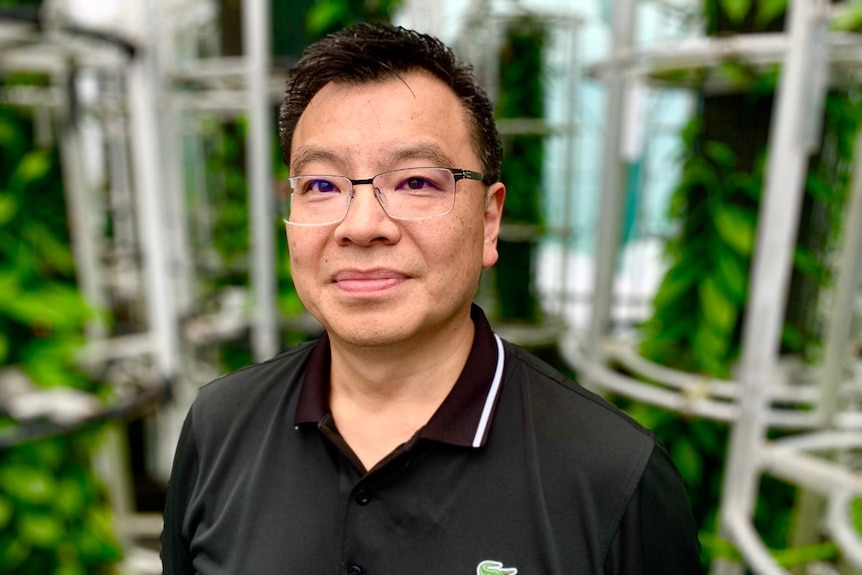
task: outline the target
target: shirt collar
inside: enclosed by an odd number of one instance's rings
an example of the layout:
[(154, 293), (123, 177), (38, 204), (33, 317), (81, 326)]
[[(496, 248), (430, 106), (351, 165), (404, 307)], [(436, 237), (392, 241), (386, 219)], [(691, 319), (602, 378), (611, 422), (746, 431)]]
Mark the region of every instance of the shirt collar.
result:
[[(471, 308), (471, 317), (475, 325), (474, 340), (465, 366), (451, 391), (429, 421), (419, 432), (418, 437), (460, 446), (477, 447), (485, 445), (502, 384), (504, 356), (502, 341), (492, 330), (481, 308), (474, 304)], [(295, 425), (310, 423), (319, 424), (329, 413), (329, 396), (331, 353), (329, 335), (324, 332), (312, 351), (303, 376), (295, 419)]]

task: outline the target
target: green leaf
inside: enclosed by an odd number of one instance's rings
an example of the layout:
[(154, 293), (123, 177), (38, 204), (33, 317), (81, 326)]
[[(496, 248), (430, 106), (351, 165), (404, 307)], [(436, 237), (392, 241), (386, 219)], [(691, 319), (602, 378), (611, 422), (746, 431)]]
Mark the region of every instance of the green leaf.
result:
[(12, 270), (0, 271), (0, 313), (2, 313), (5, 303), (13, 300), (17, 297), (21, 290), (20, 284), (21, 282), (19, 271), (13, 268)]
[(110, 515), (107, 509), (93, 509), (87, 516), (83, 530), (78, 534), (77, 547), (83, 560), (88, 563), (107, 563), (116, 561), (121, 558), (121, 551), (113, 536)]
[(790, 325), (784, 325), (782, 329), (781, 342), (784, 347), (794, 352), (800, 352), (803, 348), (805, 343), (805, 339), (801, 332), (796, 328)]
[(696, 251), (692, 249), (686, 252), (683, 257), (668, 269), (654, 297), (653, 304), (654, 309), (659, 310), (671, 307), (679, 300), (694, 290), (696, 285), (704, 270), (703, 258), (697, 258)]
[(742, 22), (750, 10), (752, 4), (752, 0), (719, 0), (719, 4), (732, 23), (739, 24)]
[(772, 553), (777, 563), (783, 567), (791, 567), (808, 564), (817, 561), (830, 561), (838, 558), (840, 554), (839, 550), (836, 544), (832, 542), (824, 542), (810, 545), (772, 551)]
[(821, 175), (811, 171), (806, 178), (806, 193), (815, 198), (827, 203), (832, 203), (838, 200), (841, 196), (835, 186), (831, 184)]
[(716, 78), (734, 88), (739, 90), (746, 89), (752, 85), (756, 79), (756, 74), (750, 69), (737, 62), (731, 61), (727, 61), (719, 64), (714, 71)]
[(814, 253), (809, 249), (799, 244), (794, 251), (794, 267), (802, 274), (813, 279), (820, 285), (825, 285), (830, 277), (830, 273), (827, 265), (820, 261)]
[(862, 31), (862, 3), (858, 2), (847, 2), (842, 5), (842, 10), (832, 23), (835, 30), (842, 31), (857, 32)]
[(36, 248), (40, 256), (43, 264), (65, 273), (70, 274), (74, 271), (74, 259), (70, 248), (65, 244), (57, 240), (56, 236), (47, 228), (39, 223), (31, 221), (24, 227), (22, 234), (27, 241)]
[[(27, 375), (34, 383), (43, 388), (66, 387), (81, 389), (88, 383), (79, 372), (72, 368), (69, 360), (64, 361), (60, 359), (48, 360), (38, 360), (39, 354), (29, 354), (26, 358), (22, 360), (21, 365)], [(32, 351), (32, 347), (28, 347), (28, 352)]]
[(721, 168), (729, 169), (734, 167), (737, 161), (736, 154), (732, 148), (724, 142), (716, 141), (707, 141), (704, 145), (704, 153)]
[(14, 507), (12, 502), (7, 498), (1, 495), (0, 496), (0, 531), (4, 530), (9, 523), (14, 513)]
[(33, 467), (51, 472), (59, 472), (67, 455), (68, 441), (65, 437), (55, 437), (41, 440), (37, 442), (29, 442), (19, 445), (16, 449), (15, 453), (21, 463), (25, 463)]
[(855, 529), (858, 534), (862, 535), (862, 497), (855, 497), (852, 503), (851, 510), (851, 515), (853, 523)]
[(724, 428), (720, 428), (717, 422), (706, 420), (694, 420), (689, 424), (690, 434), (694, 439), (700, 451), (709, 454), (720, 456), (723, 454), (726, 447), (726, 436), (724, 432)]
[(85, 510), (87, 499), (86, 486), (80, 484), (74, 480), (69, 478), (64, 478), (59, 483), (57, 491), (53, 502), (54, 508), (64, 515), (72, 517), (79, 515)]
[(12, 194), (0, 191), (0, 226), (3, 226), (9, 223), (17, 212), (18, 206), (16, 199)]
[(699, 297), (704, 318), (718, 333), (729, 335), (735, 327), (738, 316), (739, 310), (712, 277), (708, 277), (699, 284)]
[(680, 134), (683, 146), (684, 149), (689, 150), (693, 149), (697, 140), (703, 131), (704, 123), (701, 117), (697, 115), (693, 115), (692, 119), (684, 126)]
[(703, 468), (703, 459), (699, 451), (693, 443), (685, 436), (680, 436), (676, 438), (671, 447), (671, 456), (679, 471), (684, 481), (688, 485), (693, 485), (697, 484), (702, 476)]
[(52, 476), (46, 471), (29, 466), (28, 465), (14, 464), (4, 464), (0, 469), (0, 490), (15, 501), (33, 505), (41, 505), (50, 501), (55, 489), (55, 483)]
[(787, 11), (787, 0), (758, 0), (755, 21), (758, 26), (764, 27)]
[(85, 566), (81, 565), (79, 561), (75, 563), (70, 563), (67, 559), (63, 558), (63, 564), (57, 567), (51, 575), (87, 575), (87, 570)]
[(655, 430), (677, 419), (677, 415), (672, 411), (661, 409), (651, 405), (640, 403), (634, 403), (626, 407), (626, 413), (629, 415), (644, 427), (651, 430)]
[(90, 316), (90, 311), (80, 294), (75, 288), (57, 283), (50, 283), (20, 294), (13, 300), (0, 305), (0, 309), (4, 309), (9, 316), (26, 325), (36, 325), (54, 330), (79, 329)]
[(54, 516), (50, 514), (42, 512), (24, 512), (18, 520), (18, 529), (21, 537), (24, 542), (35, 547), (53, 548), (59, 543), (64, 534), (64, 527), (61, 521)]
[(23, 564), (30, 554), (30, 547), (23, 542), (20, 537), (0, 537), (0, 565), (9, 573), (14, 573), (16, 568)]
[(43, 178), (48, 174), (52, 166), (52, 157), (49, 151), (43, 150), (32, 150), (23, 156), (10, 178), (10, 186), (13, 189), (23, 191), (27, 184), (34, 182)]
[(328, 30), (342, 22), (346, 15), (346, 9), (343, 3), (326, 0), (316, 0), (308, 9), (306, 17), (306, 30), (313, 36), (319, 36), (323, 34)]
[(716, 533), (702, 532), (698, 535), (702, 547), (709, 552), (710, 555), (715, 558), (721, 558), (736, 562), (739, 562), (743, 559), (741, 554), (731, 541), (723, 538)]
[(701, 373), (718, 377), (725, 377), (727, 370), (725, 363), (730, 344), (728, 337), (714, 328), (707, 321), (701, 321), (698, 325), (692, 341), (693, 353)]
[(722, 244), (717, 244), (714, 255), (717, 271), (716, 278), (732, 303), (739, 307), (743, 306), (747, 300), (748, 277), (747, 261), (735, 252), (725, 248)]
[(719, 237), (739, 254), (748, 258), (752, 255), (756, 232), (756, 215), (739, 207), (728, 205), (722, 205), (716, 211), (714, 220)]

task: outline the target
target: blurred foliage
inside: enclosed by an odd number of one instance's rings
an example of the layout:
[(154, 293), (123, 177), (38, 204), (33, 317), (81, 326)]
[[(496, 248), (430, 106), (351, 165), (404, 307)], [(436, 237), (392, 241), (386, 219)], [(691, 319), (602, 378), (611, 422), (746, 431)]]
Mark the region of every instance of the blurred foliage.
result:
[(725, 31), (744, 32), (764, 31), (772, 26), (780, 25), (786, 13), (788, 0), (706, 0), (704, 7), (710, 25), (709, 32), (713, 34)]
[[(671, 199), (671, 217), (679, 223), (677, 235), (668, 242), (666, 250), (669, 267), (653, 300), (653, 315), (643, 326), (642, 353), (654, 361), (688, 371), (727, 379), (738, 356), (741, 335), (740, 324), (748, 294), (748, 274), (753, 251), (766, 152), (765, 147), (758, 153), (752, 170), (738, 169), (734, 143), (703, 139), (703, 118), (695, 117), (685, 128), (682, 135), (684, 145), (682, 177)], [(797, 244), (794, 255), (794, 273), (809, 280), (820, 288), (829, 287), (831, 276), (827, 257), (839, 233), (852, 164), (853, 139), (862, 122), (862, 107), (858, 94), (832, 92), (827, 97), (821, 153), (811, 161), (805, 189), (807, 212), (816, 211), (826, 220), (819, 225), (829, 236), (818, 240), (819, 245)], [(809, 319), (806, 323), (784, 326), (783, 348), (813, 360), (819, 353), (820, 340), (819, 323)], [(817, 312), (816, 300), (807, 299), (806, 308)]]
[(306, 32), (310, 42), (357, 22), (365, 21), (372, 22), (378, 21), (385, 22), (390, 22), (395, 11), (403, 2), (403, 0), (316, 0), (310, 5), (306, 19)]
[(854, 32), (862, 32), (862, 2), (857, 1), (855, 2), (848, 2), (843, 5), (843, 10), (838, 14), (833, 22), (833, 29), (837, 31)]
[(114, 564), (121, 559), (120, 548), (114, 535), (110, 507), (105, 499), (103, 487), (95, 477), (90, 466), (93, 448), (100, 438), (94, 431), (82, 431), (74, 434), (25, 443), (3, 451), (0, 463), (0, 572), (22, 575), (93, 575), (115, 573)]
[[(777, 65), (757, 70), (740, 62), (728, 61), (711, 70), (677, 71), (674, 79), (689, 84), (709, 73), (737, 91), (730, 95), (700, 94), (700, 111), (682, 131), (681, 177), (671, 198), (670, 213), (677, 230), (666, 246), (667, 271), (653, 299), (653, 314), (642, 326), (641, 353), (650, 360), (684, 371), (730, 380), (740, 353), (742, 323), (749, 291), (749, 272), (754, 248), (764, 172), (769, 152), (767, 145), (772, 106), (779, 73)], [(841, 226), (852, 164), (854, 138), (862, 124), (862, 93), (857, 89), (831, 92), (827, 95), (819, 153), (809, 161), (781, 350), (813, 363), (821, 352), (821, 296), (831, 281), (830, 261)], [(739, 552), (718, 534), (718, 511), (729, 429), (723, 423), (681, 418), (673, 412), (620, 400), (621, 404), (666, 444), (686, 484), (700, 530), (705, 565), (717, 557), (740, 560)], [(819, 560), (836, 560), (840, 552), (832, 542), (789, 548), (797, 489), (766, 475), (761, 480), (755, 512), (755, 526), (778, 562), (787, 567)], [(786, 0), (708, 0), (704, 6), (708, 34), (778, 31), (784, 27)], [(853, 29), (859, 3), (844, 13), (844, 28)]]
[[(541, 201), (544, 165), (544, 134), (510, 134), (504, 133), (502, 137), (504, 152), (501, 179), (508, 187), (503, 219), (504, 226), (518, 225), (527, 231), (524, 238), (509, 239), (504, 232), (498, 242), (499, 259), (494, 272), (499, 320), (514, 322), (536, 322), (542, 317), (534, 287), (536, 247), (544, 223)], [(543, 120), (545, 116), (544, 52), (548, 41), (548, 31), (536, 16), (526, 13), (507, 22), (499, 62), (499, 93), (495, 112), (498, 120), (513, 119)]]
[[(76, 288), (58, 153), (55, 148), (40, 148), (32, 137), (32, 119), (23, 111), (0, 105), (0, 367), (20, 369), (38, 387), (71, 387), (105, 398), (109, 390), (77, 368), (73, 357), (84, 341), (83, 328), (93, 315)], [(112, 573), (121, 552), (112, 532), (110, 508), (105, 499), (103, 489), (90, 466), (98, 435), (94, 430), (78, 431), (62, 436), (13, 444), (21, 425), (0, 407), (0, 439), (13, 446), (0, 449), (0, 572), (24, 575)], [(15, 79), (7, 77), (4, 82), (40, 83), (39, 78), (23, 77)]]

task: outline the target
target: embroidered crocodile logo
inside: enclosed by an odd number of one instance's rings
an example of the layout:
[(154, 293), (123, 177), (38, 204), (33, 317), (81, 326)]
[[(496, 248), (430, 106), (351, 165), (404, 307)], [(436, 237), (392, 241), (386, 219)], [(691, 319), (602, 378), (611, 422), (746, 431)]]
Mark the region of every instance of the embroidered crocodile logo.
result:
[(485, 560), (478, 565), (476, 571), (477, 575), (517, 575), (519, 569), (512, 567), (508, 568), (503, 566), (501, 562), (489, 560)]

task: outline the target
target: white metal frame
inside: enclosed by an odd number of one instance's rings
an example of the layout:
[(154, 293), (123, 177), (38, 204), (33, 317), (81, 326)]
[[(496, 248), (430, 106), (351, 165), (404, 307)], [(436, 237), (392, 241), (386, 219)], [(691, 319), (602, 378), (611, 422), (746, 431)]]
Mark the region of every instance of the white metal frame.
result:
[[(851, 564), (862, 569), (862, 540), (849, 519), (849, 502), (862, 493), (862, 474), (831, 454), (862, 448), (862, 427), (857, 404), (841, 405), (837, 398), (859, 384), (845, 376), (853, 313), (862, 265), (862, 136), (858, 142), (852, 196), (846, 218), (824, 364), (807, 375), (809, 383), (790, 383), (778, 352), (806, 167), (820, 133), (819, 117), (828, 81), (858, 83), (860, 42), (826, 32), (832, 9), (824, 0), (791, 0), (788, 33), (739, 38), (695, 40), (677, 44), (635, 49), (630, 41), (635, 0), (615, 3), (613, 52), (607, 62), (593, 69), (609, 86), (609, 112), (605, 154), (605, 176), (596, 261), (597, 266), (592, 327), (585, 338), (568, 333), (560, 345), (562, 355), (580, 372), (586, 385), (673, 409), (680, 413), (728, 421), (732, 428), (721, 511), (721, 530), (742, 552), (746, 565), (759, 575), (776, 575), (788, 573), (774, 561), (753, 526), (752, 516), (761, 475), (768, 474), (827, 497), (826, 527)], [(677, 371), (651, 363), (636, 354), (631, 345), (610, 335), (611, 290), (619, 233), (621, 181), (620, 124), (616, 117), (626, 94), (626, 74), (649, 75), (657, 71), (690, 67), (706, 70), (729, 57), (760, 65), (782, 62), (784, 71), (778, 88), (754, 259), (751, 272), (751, 292), (744, 324), (741, 361), (734, 381), (720, 381)], [(744, 566), (720, 560), (713, 567), (712, 575), (738, 575)], [(767, 441), (767, 430), (780, 428), (804, 431), (781, 442)], [(653, 384), (617, 372), (614, 363), (659, 384)], [(783, 409), (773, 404), (789, 402), (796, 405)], [(706, 87), (727, 89), (707, 82)]]

